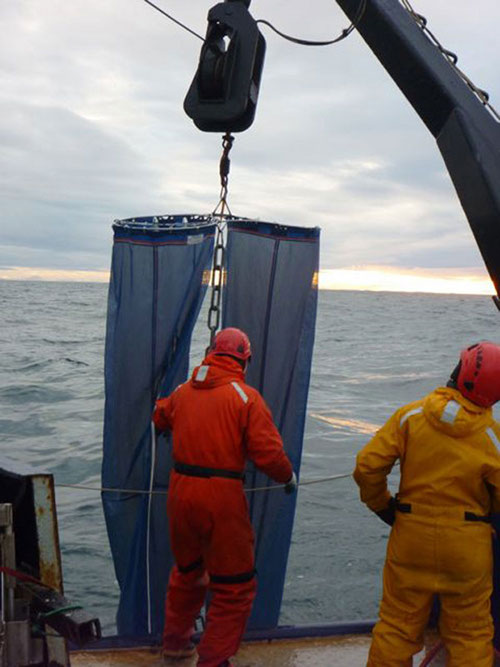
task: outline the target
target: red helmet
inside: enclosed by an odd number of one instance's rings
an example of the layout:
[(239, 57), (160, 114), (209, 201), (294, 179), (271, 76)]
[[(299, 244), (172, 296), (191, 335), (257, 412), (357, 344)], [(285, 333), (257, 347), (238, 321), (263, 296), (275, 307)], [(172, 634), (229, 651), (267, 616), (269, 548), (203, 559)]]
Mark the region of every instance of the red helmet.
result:
[(223, 329), (217, 333), (210, 349), (211, 352), (217, 355), (228, 355), (243, 361), (250, 359), (251, 355), (251, 346), (249, 338), (244, 332), (237, 328), (230, 328)]
[(469, 347), (461, 352), (459, 369), (456, 384), (462, 395), (477, 405), (484, 407), (489, 407), (500, 400), (500, 345), (488, 341), (484, 341)]

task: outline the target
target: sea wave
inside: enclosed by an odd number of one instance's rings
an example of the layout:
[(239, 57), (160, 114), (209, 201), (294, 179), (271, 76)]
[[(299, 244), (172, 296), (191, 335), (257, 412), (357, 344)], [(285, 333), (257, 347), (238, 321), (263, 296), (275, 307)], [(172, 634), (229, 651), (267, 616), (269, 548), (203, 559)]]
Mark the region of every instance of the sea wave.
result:
[[(103, 364), (107, 285), (29, 283), (0, 281), (0, 337), (4, 352), (0, 360), (0, 466), (3, 456), (51, 471), (55, 477), (66, 595), (100, 617), (106, 634), (112, 633), (119, 593), (109, 549), (99, 490), (104, 399)], [(394, 410), (446, 381), (461, 348), (478, 339), (498, 339), (498, 313), (489, 298), (351, 292), (320, 292), (317, 326), (301, 472), (301, 480), (346, 474), (353, 469), (356, 453)], [(381, 583), (381, 571), (388, 531), (360, 503), (356, 485), (350, 477), (300, 487), (283, 604), (281, 623), (307, 623), (373, 617), (376, 613)], [(206, 305), (194, 334), (192, 366), (207, 347)], [(97, 490), (68, 489), (61, 484), (85, 484)], [(388, 482), (397, 489), (398, 470), (394, 470)]]

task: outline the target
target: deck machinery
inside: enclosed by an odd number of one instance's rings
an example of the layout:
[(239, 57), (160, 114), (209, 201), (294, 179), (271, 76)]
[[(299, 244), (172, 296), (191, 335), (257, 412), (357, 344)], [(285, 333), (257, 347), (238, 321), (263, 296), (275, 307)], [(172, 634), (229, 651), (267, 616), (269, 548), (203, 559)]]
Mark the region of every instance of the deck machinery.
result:
[(69, 665), (69, 646), (82, 646), (101, 637), (100, 621), (64, 597), (53, 479), (52, 475), (30, 471), (12, 472), (17, 467), (9, 465), (9, 471), (0, 468), (0, 667), (65, 667)]

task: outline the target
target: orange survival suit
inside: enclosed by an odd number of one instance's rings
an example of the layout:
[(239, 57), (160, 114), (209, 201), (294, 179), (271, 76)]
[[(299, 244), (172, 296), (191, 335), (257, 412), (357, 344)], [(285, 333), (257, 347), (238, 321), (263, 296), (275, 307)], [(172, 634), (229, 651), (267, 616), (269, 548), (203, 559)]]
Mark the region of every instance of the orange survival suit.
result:
[(278, 483), (287, 483), (293, 475), (293, 471), (270, 412), (259, 392), (244, 382), (244, 371), (235, 359), (210, 353), (194, 371), (190, 380), (180, 386), (168, 397), (157, 401), (153, 419), (158, 430), (172, 430), (174, 469), (171, 474), (167, 505), (171, 544), (176, 563), (170, 574), (165, 613), (164, 647), (183, 646), (192, 635), (194, 622), (204, 602), (207, 588), (211, 594), (206, 627), (198, 647), (199, 665), (214, 667), (222, 664), (237, 651), (251, 610), (256, 588), (254, 562), (254, 536), (242, 483), (245, 460), (249, 459)]
[(398, 458), (401, 465), (401, 477), (394, 522), (388, 543), (379, 620), (375, 627), (368, 663), (368, 667), (405, 667), (411, 664), (411, 657), (423, 647), (423, 636), (435, 594), (439, 595), (441, 605), (439, 631), (448, 652), (448, 667), (493, 667), (493, 628), (490, 610), (490, 597), (492, 590), (492, 542), (488, 513), (500, 511), (500, 426), (493, 420), (491, 407), (481, 407), (468, 400), (457, 389), (440, 387), (422, 400), (404, 406), (395, 413), (358, 455), (354, 478), (359, 486), (361, 499), (372, 511), (384, 513), (392, 499), (387, 487), (387, 476)]

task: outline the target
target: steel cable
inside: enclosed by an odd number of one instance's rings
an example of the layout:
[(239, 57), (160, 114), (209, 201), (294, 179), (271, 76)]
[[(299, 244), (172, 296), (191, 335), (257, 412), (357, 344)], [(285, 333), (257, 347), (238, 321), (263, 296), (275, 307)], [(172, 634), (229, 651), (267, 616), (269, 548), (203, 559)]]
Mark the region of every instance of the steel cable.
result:
[[(256, 23), (262, 23), (270, 28), (281, 37), (286, 40), (299, 45), (308, 46), (322, 46), (335, 44), (349, 36), (356, 27), (363, 16), (365, 12), (367, 4), (367, 0), (360, 0), (360, 4), (355, 17), (352, 22), (347, 28), (342, 30), (341, 34), (337, 37), (330, 40), (322, 41), (307, 40), (289, 35), (281, 31), (268, 21), (264, 19), (256, 20)], [(205, 38), (171, 15), (166, 12), (150, 0), (143, 0), (148, 4), (177, 25), (204, 42)]]
[(428, 27), (428, 22), (426, 18), (415, 11), (409, 0), (400, 0), (400, 2), (421, 29), (435, 45), (461, 78), (487, 109), (496, 120), (500, 123), (500, 115), (489, 101), (489, 94), (474, 84), (470, 78), (457, 66), (458, 59), (457, 55), (444, 47), (433, 33)]
[(298, 45), (307, 46), (325, 46), (335, 44), (348, 37), (358, 25), (365, 13), (367, 6), (367, 0), (361, 0), (355, 16), (351, 24), (347, 28), (343, 29), (339, 36), (330, 40), (322, 41), (307, 40), (289, 35), (279, 30), (267, 20), (261, 19), (256, 20), (256, 23), (260, 23), (269, 27), (277, 34), (284, 39)]

